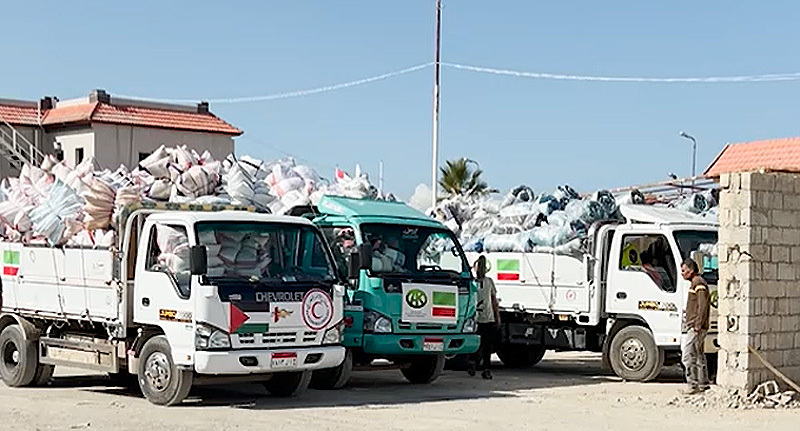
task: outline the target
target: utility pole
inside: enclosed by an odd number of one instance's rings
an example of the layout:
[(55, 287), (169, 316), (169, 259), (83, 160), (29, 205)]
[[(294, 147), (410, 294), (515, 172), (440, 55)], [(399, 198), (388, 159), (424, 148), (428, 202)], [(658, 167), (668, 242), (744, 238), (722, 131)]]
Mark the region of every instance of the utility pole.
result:
[(439, 91), (440, 69), (440, 48), (441, 26), (441, 18), (442, 4), (441, 0), (436, 0), (436, 20), (435, 43), (435, 55), (434, 72), (435, 70), (433, 97), (433, 126), (432, 149), (432, 207), (435, 207), (437, 202), (438, 178), (438, 130), (439, 108)]

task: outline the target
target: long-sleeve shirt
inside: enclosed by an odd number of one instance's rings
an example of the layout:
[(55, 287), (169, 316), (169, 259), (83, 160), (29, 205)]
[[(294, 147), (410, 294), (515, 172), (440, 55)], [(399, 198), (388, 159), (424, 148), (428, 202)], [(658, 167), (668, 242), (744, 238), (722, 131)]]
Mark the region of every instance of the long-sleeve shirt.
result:
[(686, 305), (685, 324), (685, 329), (696, 329), (709, 330), (709, 315), (710, 309), (709, 292), (707, 283), (701, 276), (697, 275), (691, 281), (691, 285), (689, 291)]

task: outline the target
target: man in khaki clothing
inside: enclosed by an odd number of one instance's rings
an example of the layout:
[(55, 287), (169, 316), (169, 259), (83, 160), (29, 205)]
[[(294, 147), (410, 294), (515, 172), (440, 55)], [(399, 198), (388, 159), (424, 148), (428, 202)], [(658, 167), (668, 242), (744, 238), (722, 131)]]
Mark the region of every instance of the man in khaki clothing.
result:
[(685, 259), (681, 266), (681, 274), (684, 279), (691, 282), (688, 294), (686, 305), (682, 345), (682, 360), (685, 370), (687, 383), (689, 387), (685, 394), (695, 394), (700, 393), (709, 388), (709, 383), (706, 360), (704, 349), (704, 343), (709, 327), (709, 314), (710, 310), (709, 291), (706, 281), (699, 274), (698, 264), (693, 259)]

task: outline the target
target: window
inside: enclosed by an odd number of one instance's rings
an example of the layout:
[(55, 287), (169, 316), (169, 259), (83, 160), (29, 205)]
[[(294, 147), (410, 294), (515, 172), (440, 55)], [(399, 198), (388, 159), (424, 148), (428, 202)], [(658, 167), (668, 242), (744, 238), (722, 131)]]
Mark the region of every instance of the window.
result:
[(197, 223), (197, 241), (207, 249), (208, 263), (207, 278), (211, 280), (230, 282), (272, 283), (277, 280), (287, 282), (333, 281), (334, 273), (324, 243), (324, 239), (313, 226), (293, 224), (254, 222), (209, 222)]
[(718, 236), (716, 232), (712, 231), (675, 231), (674, 236), (682, 259), (691, 258), (693, 252), (699, 251), (704, 254), (703, 264), (700, 270), (703, 277), (709, 284), (716, 285), (719, 277), (718, 268), (717, 246)]
[(76, 165), (82, 162), (84, 158), (84, 148), (80, 147), (75, 149), (75, 165)]
[(673, 254), (666, 237), (662, 235), (625, 235), (622, 239), (622, 250), (619, 264), (619, 268), (624, 271), (638, 271), (645, 272), (657, 286), (663, 290), (670, 292), (676, 291), (676, 285), (677, 269)]
[(336, 265), (337, 273), (342, 280), (346, 279), (348, 275), (348, 256), (354, 249), (356, 245), (355, 240), (355, 234), (353, 228), (338, 226), (339, 227), (329, 226), (322, 228), (323, 233), (330, 246), (333, 253)]
[(372, 246), (372, 272), (381, 274), (447, 276), (469, 274), (470, 270), (465, 258), (453, 234), (448, 230), (430, 227), (386, 224), (363, 224), (361, 228), (364, 241)]
[(145, 270), (153, 272), (162, 272), (168, 274), (177, 287), (179, 295), (184, 298), (188, 298), (190, 291), (190, 250), (186, 228), (182, 226), (155, 225), (151, 230)]

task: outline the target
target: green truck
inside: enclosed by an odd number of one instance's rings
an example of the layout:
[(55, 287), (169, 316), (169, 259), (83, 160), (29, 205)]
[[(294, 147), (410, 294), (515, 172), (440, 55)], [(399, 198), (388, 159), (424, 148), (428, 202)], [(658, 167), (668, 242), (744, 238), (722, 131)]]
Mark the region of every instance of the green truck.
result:
[(315, 371), (311, 386), (319, 388), (339, 388), (346, 384), (354, 366), (365, 367), (380, 359), (387, 360), (399, 368), (408, 381), (419, 384), (432, 382), (441, 374), (446, 357), (476, 352), (479, 345), (475, 319), (477, 286), (463, 251), (455, 235), (442, 224), (402, 203), (324, 196), (316, 207), (309, 209), (306, 215), (323, 231), (334, 253), (339, 275), (350, 286), (346, 295), (344, 344), (347, 349), (346, 359), (338, 368)]

